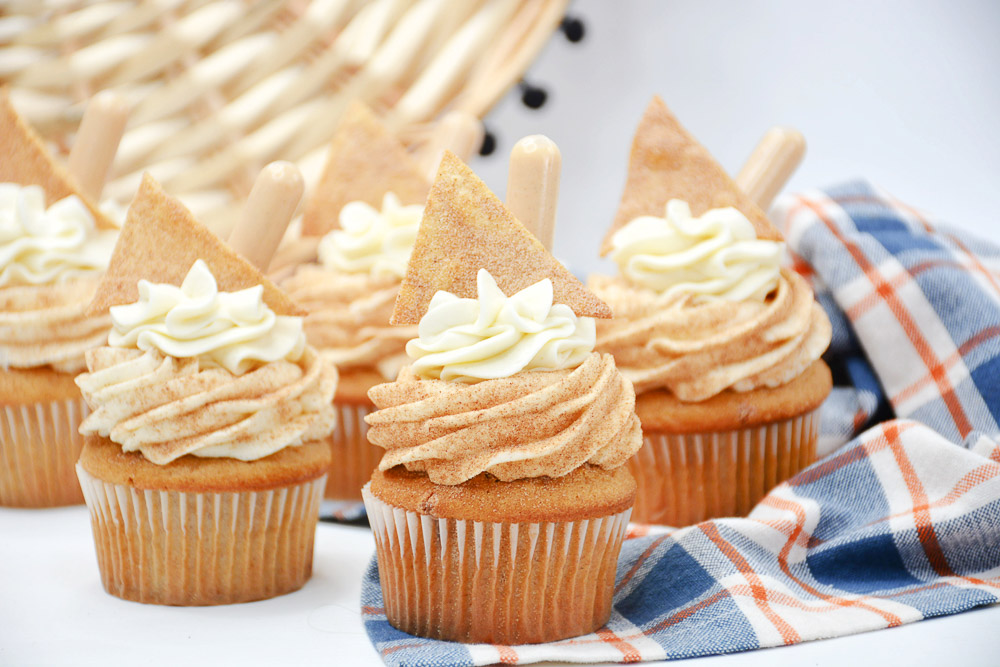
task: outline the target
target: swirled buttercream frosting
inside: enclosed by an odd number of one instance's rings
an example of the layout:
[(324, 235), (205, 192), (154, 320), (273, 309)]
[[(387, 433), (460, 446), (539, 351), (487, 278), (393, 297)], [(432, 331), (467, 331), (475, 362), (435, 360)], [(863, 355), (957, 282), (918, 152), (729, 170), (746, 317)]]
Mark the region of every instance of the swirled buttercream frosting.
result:
[(392, 326), (388, 324), (399, 289), (400, 281), (394, 277), (376, 277), (366, 273), (347, 274), (315, 264), (307, 264), (298, 268), (295, 274), (282, 282), (282, 288), (309, 313), (304, 319), (304, 329), (309, 343), (321, 351), (340, 369), (375, 367), (387, 380), (395, 378), (399, 370), (408, 360), (405, 351), (406, 342), (417, 335), (417, 326)]
[(611, 257), (618, 265), (622, 276), (632, 284), (669, 296), (687, 294), (697, 301), (721, 299), (732, 301), (754, 300), (761, 303), (777, 287), (784, 244), (757, 239), (753, 224), (735, 208), (712, 209), (695, 218), (686, 202), (674, 199), (667, 203), (665, 217), (644, 216), (634, 219), (613, 235)]
[(423, 214), (423, 205), (402, 205), (396, 195), (390, 192), (384, 195), (381, 212), (362, 200), (347, 203), (339, 213), (340, 229), (334, 229), (322, 238), (318, 247), (318, 255), (321, 263), (328, 269), (344, 273), (366, 273), (376, 277), (393, 277), (400, 279), (405, 275), (408, 261), (411, 254)]
[(23, 186), (12, 183), (0, 183), (0, 288), (14, 286), (63, 284), (82, 277), (92, 277), (106, 269), (117, 237), (117, 231), (100, 231), (96, 229), (94, 218), (78, 197), (71, 195), (46, 207), (44, 191), (37, 185)]
[(455, 486), (485, 471), (503, 481), (535, 477), (560, 477), (585, 464), (611, 469), (622, 466), (642, 445), (641, 429), (634, 410), (635, 395), (630, 382), (617, 371), (612, 356), (589, 352), (576, 369), (526, 372), (474, 384), (422, 379), (409, 367), (403, 368), (396, 382), (374, 386), (368, 393), (378, 410), (367, 416), (369, 441), (387, 450), (379, 466), (383, 471), (400, 464), (412, 471), (424, 471), (433, 483)]
[(85, 368), (84, 354), (88, 349), (106, 344), (111, 318), (106, 314), (88, 317), (85, 313), (99, 282), (99, 276), (87, 276), (64, 284), (8, 287), (0, 289), (0, 368), (33, 368), (50, 367), (59, 371), (75, 374)]
[(263, 301), (263, 287), (259, 285), (235, 292), (220, 292), (214, 277), (205, 262), (197, 259), (180, 287), (140, 280), (138, 286), (140, 298), (136, 303), (112, 307), (110, 311), (113, 327), (107, 343), (113, 347), (136, 348), (143, 351), (155, 349), (167, 356), (177, 358), (199, 358), (203, 366), (217, 365), (238, 376), (261, 364), (280, 360), (297, 361), (302, 355), (306, 345), (301, 317), (276, 315)]
[(263, 458), (286, 447), (312, 442), (327, 435), (335, 424), (335, 414), (331, 403), (337, 380), (336, 368), (320, 358), (313, 348), (306, 348), (297, 362), (282, 360), (268, 362), (238, 376), (215, 364), (205, 365), (203, 357), (170, 357), (154, 347), (144, 350), (104, 346), (86, 352), (88, 371), (75, 379), (92, 411), (81, 424), (81, 434), (104, 436), (121, 445), (125, 452), (137, 451), (154, 464), (166, 464), (186, 454), (202, 457), (227, 457), (247, 461)]
[(640, 287), (625, 279), (597, 276), (591, 278), (589, 288), (614, 309), (616, 318), (598, 323), (597, 350), (613, 354), (623, 374), (632, 380), (637, 392), (664, 387), (683, 401), (702, 401), (727, 389), (742, 391), (787, 384), (821, 356), (830, 342), (831, 326), (822, 308), (815, 302), (811, 289), (802, 277), (788, 269), (781, 269), (775, 289), (766, 300), (748, 299), (740, 301), (717, 300), (701, 301), (692, 293), (669, 291), (662, 294)]
[(481, 269), (477, 275), (478, 299), (462, 298), (441, 290), (435, 294), (418, 326), (418, 338), (407, 343), (406, 352), (413, 361), (412, 370), (419, 378), (471, 383), (485, 380), (510, 377), (522, 371), (558, 370), (578, 367), (594, 349), (596, 330), (593, 318), (579, 317), (566, 305), (553, 303), (553, 290), (551, 280), (542, 280), (509, 297), (504, 295), (489, 272)]

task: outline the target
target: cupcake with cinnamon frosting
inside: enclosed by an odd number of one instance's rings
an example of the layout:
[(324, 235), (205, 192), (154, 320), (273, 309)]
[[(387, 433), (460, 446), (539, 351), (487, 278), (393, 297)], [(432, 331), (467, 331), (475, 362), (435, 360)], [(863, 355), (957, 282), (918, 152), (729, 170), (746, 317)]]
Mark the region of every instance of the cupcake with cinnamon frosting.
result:
[(619, 214), (603, 246), (620, 268), (618, 277), (592, 276), (588, 286), (614, 309), (615, 319), (598, 324), (597, 349), (613, 354), (620, 369), (634, 384), (646, 444), (629, 464), (639, 484), (634, 520), (680, 526), (715, 517), (746, 514), (769, 489), (814, 461), (818, 427), (818, 408), (831, 389), (831, 373), (820, 358), (830, 342), (831, 326), (805, 280), (782, 264), (784, 242), (760, 209), (741, 192), (710, 156), (678, 123), (657, 97), (644, 115), (634, 141), (628, 181)]
[(51, 157), (31, 128), (17, 116), (4, 90), (0, 90), (0, 239), (0, 506), (45, 507), (79, 503), (84, 500), (73, 469), (83, 443), (77, 428), (88, 410), (72, 378), (84, 368), (84, 351), (105, 342), (110, 324), (107, 314), (90, 315), (85, 312), (109, 260), (117, 236), (114, 225), (78, 186), (75, 178)]
[(325, 493), (326, 498), (348, 501), (361, 499), (361, 489), (378, 462), (380, 451), (367, 442), (365, 417), (373, 409), (366, 392), (374, 385), (394, 378), (405, 361), (404, 343), (416, 334), (415, 327), (390, 327), (389, 320), (423, 212), (423, 204), (429, 185), (405, 147), (385, 128), (370, 109), (356, 101), (347, 111), (332, 142), (325, 170), (303, 212), (302, 236), (317, 243), (317, 260), (300, 266), (280, 284), (309, 313), (304, 323), (309, 342), (336, 365), (341, 376), (334, 402), (340, 426), (329, 438), (333, 459)]
[(377, 385), (368, 393), (378, 409), (368, 416), (370, 440), (386, 452), (363, 495), (375, 535), (387, 619), (396, 627), (416, 635), (457, 641), (512, 644), (548, 641), (593, 632), (608, 620), (617, 559), (636, 488), (625, 463), (642, 444), (631, 383), (617, 371), (612, 356), (594, 352), (595, 318), (610, 315), (606, 305), (585, 290), (504, 207), (461, 161), (447, 153), (434, 185), (393, 317), (395, 322), (418, 323), (418, 336), (406, 345), (410, 362), (392, 383)]
[(80, 428), (86, 439), (77, 470), (91, 514), (100, 572), (106, 591), (119, 597), (146, 603), (181, 605), (227, 604), (268, 598), (299, 589), (311, 575), (313, 536), (331, 453), (324, 440), (336, 423), (331, 403), (337, 380), (336, 369), (307, 344), (298, 308), (250, 264), (191, 218), (190, 213), (147, 176), (133, 203), (109, 270), (90, 309), (109, 310), (113, 326), (106, 345), (86, 352), (87, 371), (76, 379), (92, 411)]

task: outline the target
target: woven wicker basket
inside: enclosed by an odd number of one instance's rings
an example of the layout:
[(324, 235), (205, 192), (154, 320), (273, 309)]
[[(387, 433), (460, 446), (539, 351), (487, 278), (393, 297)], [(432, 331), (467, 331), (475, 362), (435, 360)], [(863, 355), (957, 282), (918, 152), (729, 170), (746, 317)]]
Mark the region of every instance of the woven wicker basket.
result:
[(203, 221), (224, 234), (240, 208), (260, 167), (276, 158), (296, 161), (310, 184), (318, 177), (327, 145), (350, 98), (360, 98), (378, 111), (412, 149), (419, 151), (442, 110), (459, 110), (481, 117), (523, 73), (562, 18), (569, 0), (137, 0), (6, 0), (0, 4), (0, 82), (11, 85), (13, 102), (44, 137), (64, 151), (81, 119), (84, 101), (101, 89), (114, 89), (126, 97), (134, 108), (104, 195), (127, 204), (137, 188), (143, 171), (149, 171)]

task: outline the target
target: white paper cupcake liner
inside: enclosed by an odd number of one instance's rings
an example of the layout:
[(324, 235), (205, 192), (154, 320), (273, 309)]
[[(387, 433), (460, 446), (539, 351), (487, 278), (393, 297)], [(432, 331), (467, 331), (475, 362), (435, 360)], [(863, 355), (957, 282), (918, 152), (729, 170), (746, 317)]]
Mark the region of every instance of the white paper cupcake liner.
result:
[(189, 606), (237, 603), (273, 597), (299, 589), (311, 575), (315, 530), (325, 477), (290, 486), (261, 491), (198, 493), (138, 489), (97, 479), (78, 465), (76, 469), (90, 511), (99, 567), (105, 590), (118, 597), (145, 603)]
[(373, 496), (366, 485), (363, 495), (376, 543), (386, 616), (392, 625), (413, 635), (471, 643), (518, 644), (543, 642), (590, 633), (602, 626), (609, 619), (617, 560), (629, 520), (630, 510), (604, 517), (570, 522), (502, 523), (436, 518), (388, 505)]
[(83, 438), (78, 431), (80, 423), (90, 411), (82, 397), (75, 398), (30, 404), (0, 406), (0, 505), (16, 507), (48, 507), (78, 504), (84, 500), (75, 471), (75, 466), (83, 445)]
[(745, 516), (768, 491), (815, 461), (819, 422), (819, 409), (800, 416), (751, 428), (718, 432), (677, 434), (644, 430), (644, 445), (629, 462), (630, 470), (636, 478), (638, 490), (632, 519), (639, 523), (653, 523), (680, 527), (719, 517)]
[(324, 495), (327, 499), (362, 502), (361, 487), (369, 481), (383, 454), (384, 450), (369, 443), (367, 439), (368, 424), (363, 419), (374, 408), (370, 405), (343, 404), (334, 402), (334, 407), (337, 412), (337, 426), (329, 437), (332, 455), (332, 459)]

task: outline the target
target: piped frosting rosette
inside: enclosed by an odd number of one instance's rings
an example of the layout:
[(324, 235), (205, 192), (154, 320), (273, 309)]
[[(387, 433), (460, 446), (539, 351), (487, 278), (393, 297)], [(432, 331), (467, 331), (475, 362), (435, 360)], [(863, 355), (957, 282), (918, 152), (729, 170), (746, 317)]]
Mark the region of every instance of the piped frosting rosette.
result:
[(362, 201), (349, 202), (339, 213), (340, 228), (330, 231), (321, 239), (318, 249), (319, 263), (302, 266), (282, 285), (294, 300), (310, 311), (304, 326), (310, 342), (340, 368), (376, 367), (386, 379), (392, 379), (405, 362), (404, 348), (406, 341), (416, 335), (416, 327), (390, 327), (388, 323), (410, 255), (423, 212), (421, 205), (402, 205), (395, 195), (389, 191), (384, 197), (381, 211)]
[(634, 394), (629, 382), (616, 370), (611, 356), (594, 353), (594, 320), (577, 316), (566, 306), (552, 303), (552, 283), (545, 279), (508, 298), (498, 288), (489, 273), (482, 269), (478, 275), (479, 299), (462, 299), (446, 292), (437, 292), (419, 326), (420, 336), (406, 347), (414, 363), (404, 368), (396, 382), (375, 386), (369, 394), (379, 410), (368, 416), (370, 442), (387, 449), (380, 466), (383, 471), (398, 465), (427, 473), (433, 483), (455, 485), (485, 472), (505, 481), (541, 476), (560, 477), (587, 463), (609, 469), (621, 466), (641, 446), (641, 432), (634, 411)]
[(87, 352), (87, 371), (76, 379), (92, 411), (80, 429), (85, 434), (99, 434), (121, 445), (124, 451), (139, 451), (151, 462), (164, 465), (186, 454), (247, 460), (261, 459), (284, 448), (316, 440), (328, 434), (336, 421), (331, 402), (337, 379), (336, 369), (305, 344), (301, 318), (275, 314), (263, 301), (261, 286), (230, 293), (219, 291), (208, 267), (200, 260), (193, 265), (181, 287), (139, 281), (139, 302), (110, 308), (113, 327), (108, 346)]
[(780, 266), (783, 244), (758, 239), (750, 222), (736, 208), (714, 209), (695, 219), (684, 201), (670, 200), (664, 217), (643, 216), (632, 221), (612, 236), (612, 256), (621, 269), (621, 277), (594, 276), (588, 286), (614, 309), (615, 318), (598, 324), (598, 349), (614, 354), (621, 372), (632, 380), (638, 392), (664, 386), (683, 401), (702, 401), (728, 389), (739, 391), (780, 386), (794, 379), (822, 355), (830, 341), (831, 325), (804, 278)]
[(117, 232), (97, 230), (93, 216), (77, 196), (71, 195), (46, 207), (44, 191), (38, 186), (22, 186), (11, 183), (0, 183), (0, 367), (33, 368), (48, 366), (67, 372), (77, 372), (84, 367), (84, 351), (102, 343), (110, 325), (107, 315), (88, 316), (84, 313), (97, 285), (101, 272), (107, 267)]

